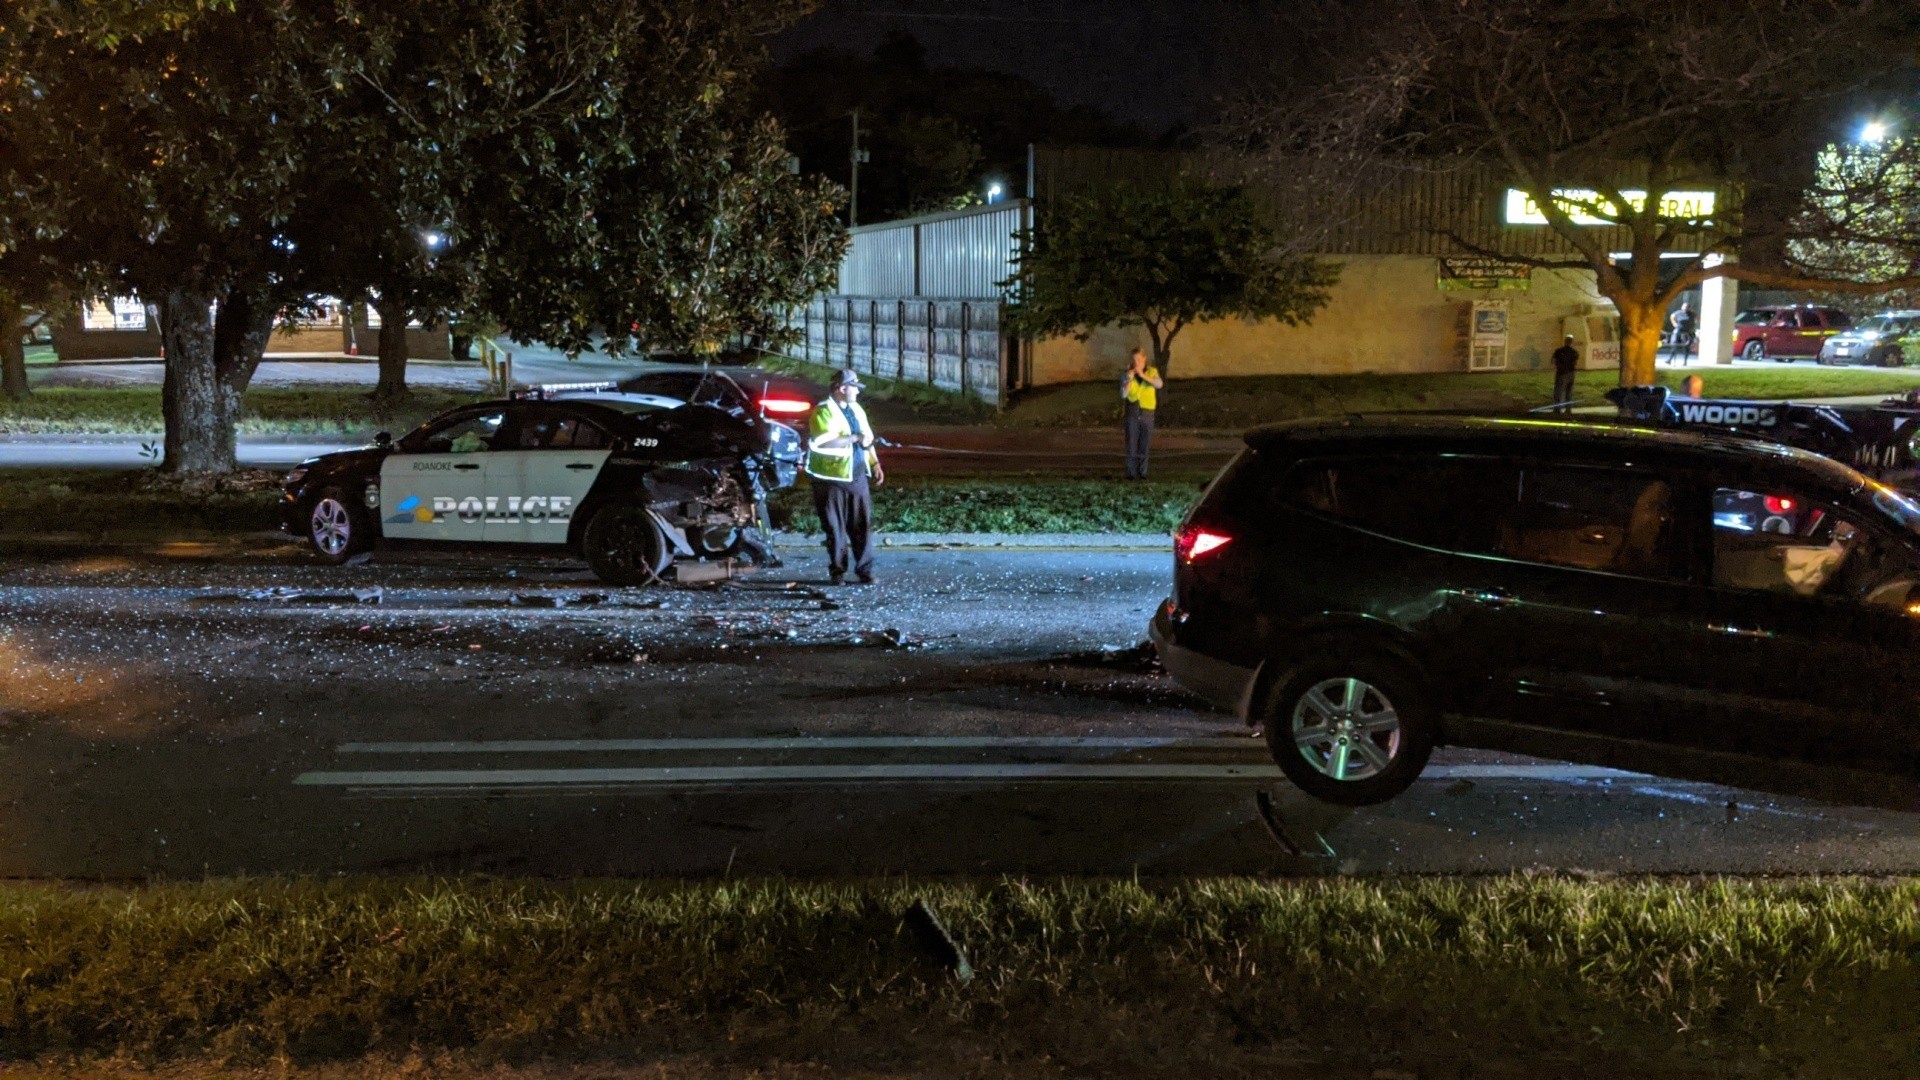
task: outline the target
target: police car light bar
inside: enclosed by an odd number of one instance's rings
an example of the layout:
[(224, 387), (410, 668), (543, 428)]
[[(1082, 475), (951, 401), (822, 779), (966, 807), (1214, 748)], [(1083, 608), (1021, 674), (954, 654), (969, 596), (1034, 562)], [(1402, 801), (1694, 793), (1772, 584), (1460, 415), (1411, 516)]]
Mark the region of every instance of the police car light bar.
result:
[(563, 393), (570, 393), (605, 391), (613, 391), (618, 389), (618, 383), (611, 381), (540, 384), (521, 391), (516, 391), (511, 395), (513, 399), (532, 400), (544, 400)]
[(805, 400), (769, 397), (761, 399), (759, 403), (761, 410), (765, 413), (771, 415), (794, 416), (810, 412), (813, 408), (812, 403)]

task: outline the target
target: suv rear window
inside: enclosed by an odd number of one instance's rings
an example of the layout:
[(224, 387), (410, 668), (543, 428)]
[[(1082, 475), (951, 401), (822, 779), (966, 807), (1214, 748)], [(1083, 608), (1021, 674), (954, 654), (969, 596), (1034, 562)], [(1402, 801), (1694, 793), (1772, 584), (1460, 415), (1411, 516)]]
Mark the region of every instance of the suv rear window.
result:
[(1415, 458), (1383, 457), (1301, 462), (1288, 473), (1276, 494), (1282, 504), (1326, 515), (1364, 529), (1420, 545), (1465, 552), (1490, 553), (1494, 548), (1497, 522), (1514, 501), (1515, 475), (1512, 466), (1493, 458)]

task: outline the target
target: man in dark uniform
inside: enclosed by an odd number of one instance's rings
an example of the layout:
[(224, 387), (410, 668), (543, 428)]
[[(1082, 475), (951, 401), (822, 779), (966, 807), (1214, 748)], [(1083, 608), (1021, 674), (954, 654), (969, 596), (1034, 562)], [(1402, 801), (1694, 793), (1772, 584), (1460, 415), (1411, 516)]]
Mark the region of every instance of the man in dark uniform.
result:
[(843, 369), (834, 374), (828, 398), (817, 406), (810, 417), (807, 465), (816, 511), (824, 528), (831, 583), (842, 584), (850, 567), (860, 584), (873, 584), (873, 549), (870, 531), (871, 505), (870, 485), (884, 484), (885, 475), (874, 448), (876, 438), (865, 413), (857, 401), (861, 385), (855, 370)]
[(1566, 412), (1574, 398), (1575, 375), (1580, 358), (1572, 335), (1567, 335), (1562, 345), (1551, 354), (1555, 372), (1554, 389), (1554, 405)]

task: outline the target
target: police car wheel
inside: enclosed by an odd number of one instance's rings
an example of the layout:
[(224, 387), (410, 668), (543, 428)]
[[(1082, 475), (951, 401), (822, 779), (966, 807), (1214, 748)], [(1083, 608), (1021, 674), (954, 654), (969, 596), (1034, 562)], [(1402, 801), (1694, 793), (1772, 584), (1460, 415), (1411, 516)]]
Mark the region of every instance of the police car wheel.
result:
[(583, 553), (596, 576), (610, 585), (642, 586), (658, 582), (672, 560), (672, 551), (657, 525), (644, 508), (636, 506), (608, 506), (599, 511), (589, 522), (582, 539)]
[(363, 505), (338, 488), (328, 488), (318, 495), (308, 513), (308, 539), (314, 551), (323, 559), (335, 564), (342, 563), (372, 546), (371, 523)]
[(1262, 716), (1269, 748), (1281, 770), (1295, 785), (1321, 801), (1350, 806), (1381, 803), (1404, 792), (1424, 769), (1434, 744), (1435, 716), (1422, 681), (1402, 664), (1382, 656), (1359, 653), (1311, 660), (1285, 675), (1268, 696)]

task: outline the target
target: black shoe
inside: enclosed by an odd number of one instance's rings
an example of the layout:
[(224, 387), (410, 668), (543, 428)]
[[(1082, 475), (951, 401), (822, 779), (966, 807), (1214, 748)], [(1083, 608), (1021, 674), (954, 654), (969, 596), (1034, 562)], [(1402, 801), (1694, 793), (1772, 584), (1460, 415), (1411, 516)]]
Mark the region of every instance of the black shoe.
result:
[(838, 586), (845, 584), (845, 573), (835, 572), (830, 574), (829, 585)]
[(856, 581), (861, 585), (872, 585), (876, 583), (873, 574), (864, 573), (857, 575)]

